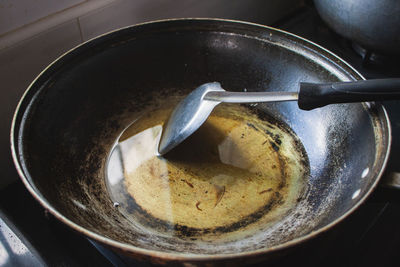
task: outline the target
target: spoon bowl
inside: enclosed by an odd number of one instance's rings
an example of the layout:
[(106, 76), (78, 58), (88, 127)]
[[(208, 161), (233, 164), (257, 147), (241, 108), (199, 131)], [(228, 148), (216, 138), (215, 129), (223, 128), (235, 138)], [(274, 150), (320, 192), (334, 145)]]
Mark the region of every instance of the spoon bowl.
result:
[(178, 104), (172, 113), (163, 131), (158, 151), (161, 156), (172, 149), (184, 140), (200, 127), (207, 119), (214, 108), (216, 106), (221, 102), (218, 101), (204, 100), (205, 95), (209, 92), (218, 92), (225, 91), (218, 82), (214, 82), (210, 83), (207, 83), (200, 86), (193, 91), (184, 99)]

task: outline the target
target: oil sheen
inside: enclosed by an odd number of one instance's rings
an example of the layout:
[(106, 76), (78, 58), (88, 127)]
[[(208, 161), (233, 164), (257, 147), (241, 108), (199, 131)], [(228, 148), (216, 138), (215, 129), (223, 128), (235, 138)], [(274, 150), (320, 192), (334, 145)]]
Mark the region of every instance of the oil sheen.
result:
[(283, 124), (267, 116), (261, 116), (248, 107), (235, 104), (222, 104), (217, 107), (202, 127), (181, 144), (163, 157), (157, 156), (157, 149), (164, 124), (173, 108), (172, 103), (170, 107), (153, 109), (143, 113), (120, 137), (110, 153), (106, 169), (106, 181), (110, 196), (117, 209), (136, 226), (159, 235), (170, 236), (191, 240), (216, 241), (236, 239), (251, 235), (277, 223), (294, 208), (304, 194), (308, 175), (308, 161), (301, 144), (291, 130)]

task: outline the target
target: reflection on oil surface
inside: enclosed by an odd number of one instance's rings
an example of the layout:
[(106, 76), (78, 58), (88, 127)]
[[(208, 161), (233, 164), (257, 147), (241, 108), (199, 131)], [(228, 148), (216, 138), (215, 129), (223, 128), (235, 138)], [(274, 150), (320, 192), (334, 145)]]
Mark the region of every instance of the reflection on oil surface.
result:
[(235, 239), (245, 235), (249, 235), (282, 219), (296, 204), (304, 189), (308, 173), (308, 162), (300, 144), (290, 130), (267, 119), (261, 119), (247, 108), (243, 106), (225, 104), (218, 107), (198, 131), (164, 157), (156, 156), (163, 124), (172, 109), (159, 109), (148, 112), (132, 124), (123, 134), (111, 152), (107, 166), (107, 183), (112, 201), (119, 204), (117, 208), (133, 223), (161, 235), (172, 235), (184, 238), (207, 240), (220, 240)]

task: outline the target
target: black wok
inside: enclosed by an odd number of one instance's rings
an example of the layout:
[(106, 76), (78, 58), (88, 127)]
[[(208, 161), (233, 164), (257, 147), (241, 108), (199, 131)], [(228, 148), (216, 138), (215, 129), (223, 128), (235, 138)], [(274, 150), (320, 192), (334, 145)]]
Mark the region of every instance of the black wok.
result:
[(308, 156), (309, 165), (308, 188), (295, 211), (267, 233), (243, 238), (243, 240), (218, 242), (199, 245), (196, 241), (178, 237), (168, 238), (160, 234), (146, 232), (132, 224), (115, 207), (108, 194), (104, 176), (106, 160), (115, 139), (132, 120), (133, 114), (148, 103), (151, 92), (165, 88), (187, 92), (206, 82), (218, 81), (231, 91), (249, 90), (296, 91), (299, 82), (327, 82), (361, 80), (362, 76), (350, 66), (328, 51), (304, 39), (276, 29), (253, 24), (220, 20), (191, 19), (163, 21), (143, 24), (115, 31), (85, 43), (63, 55), (42, 72), (30, 86), (19, 103), (12, 125), (11, 139), (13, 158), (23, 182), (36, 199), (57, 218), (75, 230), (116, 250), (135, 257), (149, 259), (158, 263), (181, 262), (204, 263), (215, 261), (234, 261), (238, 259), (267, 258), (296, 246), (319, 235), (345, 218), (363, 202), (377, 185), (387, 161), (391, 141), (389, 120), (383, 107), (375, 103), (366, 103), (331, 105), (311, 111), (300, 111), (296, 103), (277, 103), (257, 106), (260, 110), (287, 124), (299, 138)]

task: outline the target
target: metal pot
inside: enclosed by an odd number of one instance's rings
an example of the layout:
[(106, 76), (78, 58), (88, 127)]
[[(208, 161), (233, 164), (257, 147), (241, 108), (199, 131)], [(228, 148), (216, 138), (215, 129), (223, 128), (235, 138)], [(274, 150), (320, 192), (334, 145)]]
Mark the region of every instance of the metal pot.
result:
[[(75, 230), (124, 254), (158, 263), (236, 263), (275, 258), (324, 233), (357, 209), (378, 184), (388, 158), (391, 139), (389, 121), (383, 106), (373, 103), (363, 103), (332, 105), (311, 111), (300, 111), (296, 103), (276, 103), (257, 106), (258, 111), (284, 122), (297, 136), (306, 151), (310, 168), (307, 178), (308, 189), (293, 210), (272, 227), (262, 226), (264, 230), (256, 235), (244, 236), (238, 240), (223, 240), (205, 243), (192, 239), (186, 226), (174, 225), (166, 230), (178, 233), (167, 236), (162, 232), (149, 232), (134, 224), (113, 204), (105, 180), (105, 166), (107, 157), (116, 139), (134, 118), (133, 114), (151, 102), (150, 95), (160, 88), (187, 92), (206, 82), (218, 81), (231, 91), (242, 91), (244, 87), (249, 91), (296, 91), (299, 82), (332, 82), (364, 79), (353, 68), (328, 51), (300, 37), (275, 29), (254, 24), (222, 20), (190, 19), (161, 21), (143, 24), (118, 30), (85, 43), (70, 51), (51, 64), (32, 83), (20, 101), (13, 120), (11, 138), (13, 159), (24, 184), (36, 199), (58, 219)], [(215, 234), (232, 229), (240, 232), (261, 219), (257, 212), (251, 220), (234, 223), (231, 228), (215, 228)]]
[(314, 0), (315, 5), (323, 20), (333, 29), (339, 34), (353, 41), (371, 51), (386, 54), (400, 54), (400, 2), (395, 0), (338, 0), (334, 1), (320, 0)]

